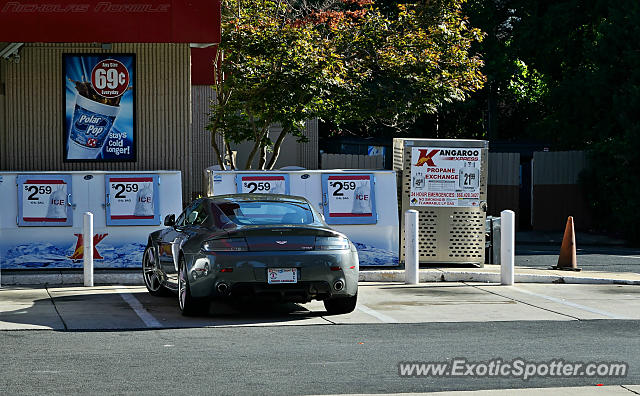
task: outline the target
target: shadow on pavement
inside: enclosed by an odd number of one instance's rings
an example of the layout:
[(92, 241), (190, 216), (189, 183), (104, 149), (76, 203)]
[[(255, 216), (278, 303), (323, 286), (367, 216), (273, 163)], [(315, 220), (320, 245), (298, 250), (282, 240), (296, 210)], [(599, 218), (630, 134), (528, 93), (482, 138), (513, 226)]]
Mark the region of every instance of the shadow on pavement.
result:
[[(182, 316), (177, 306), (177, 297), (154, 297), (143, 291), (97, 287), (89, 290), (81, 288), (39, 289), (40, 293), (35, 293), (31, 290), (3, 290), (0, 306), (0, 330), (45, 330), (68, 331), (103, 331), (140, 330), (164, 328), (184, 328), (226, 326), (277, 325), (290, 324), (330, 324), (323, 318), (325, 311), (311, 311), (300, 305), (292, 303), (272, 303), (256, 302), (234, 303), (219, 301), (212, 302), (208, 311), (198, 316)], [(119, 293), (130, 295), (136, 299), (131, 306)]]

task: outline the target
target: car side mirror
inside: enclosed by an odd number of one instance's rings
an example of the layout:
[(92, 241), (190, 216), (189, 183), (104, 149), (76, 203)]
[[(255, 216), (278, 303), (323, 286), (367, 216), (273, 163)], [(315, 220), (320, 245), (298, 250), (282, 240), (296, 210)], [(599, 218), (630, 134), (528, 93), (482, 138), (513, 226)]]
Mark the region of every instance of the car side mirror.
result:
[(164, 225), (167, 226), (174, 226), (175, 224), (175, 216), (174, 214), (170, 214), (166, 216), (164, 220)]

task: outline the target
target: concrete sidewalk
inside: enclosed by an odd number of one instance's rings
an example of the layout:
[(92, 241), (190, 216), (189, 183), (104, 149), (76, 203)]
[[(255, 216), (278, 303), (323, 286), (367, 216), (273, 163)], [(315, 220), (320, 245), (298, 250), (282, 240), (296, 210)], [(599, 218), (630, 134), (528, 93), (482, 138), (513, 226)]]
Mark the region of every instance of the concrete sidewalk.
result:
[[(640, 285), (640, 273), (586, 271), (579, 272), (551, 270), (538, 267), (515, 267), (515, 283), (568, 283)], [(26, 270), (2, 271), (1, 285), (13, 286), (30, 285), (83, 285), (83, 274), (81, 270), (39, 270), (27, 271)], [(420, 282), (500, 282), (500, 266), (487, 264), (483, 268), (461, 267), (420, 268)], [(99, 285), (117, 284), (122, 285), (144, 285), (140, 270), (95, 270), (94, 275), (94, 284)], [(369, 267), (361, 270), (359, 280), (363, 282), (405, 282), (405, 272), (401, 269), (377, 269)]]
[(358, 303), (354, 312), (342, 315), (329, 315), (321, 301), (312, 301), (305, 304), (256, 302), (245, 304), (213, 300), (206, 315), (183, 317), (178, 308), (176, 296), (156, 297), (149, 294), (144, 286), (111, 286), (3, 287), (0, 291), (0, 330), (55, 330), (59, 331), (114, 330), (256, 326), (283, 326), (294, 325), (331, 326), (335, 325), (500, 322), (611, 320), (640, 320), (639, 288), (628, 285), (600, 285), (518, 284), (514, 286), (503, 286), (493, 283), (463, 282), (442, 282), (407, 285), (399, 283), (365, 282), (359, 284)]
[[(615, 284), (640, 285), (640, 274), (619, 272), (579, 271), (581, 272), (553, 270), (531, 267), (515, 267), (515, 283), (573, 283), (596, 284)], [(434, 268), (420, 268), (420, 282), (500, 282), (500, 266), (487, 264), (482, 268), (464, 268), (460, 267)], [(404, 282), (405, 278), (404, 270), (362, 270), (360, 274), (360, 281), (371, 281)]]

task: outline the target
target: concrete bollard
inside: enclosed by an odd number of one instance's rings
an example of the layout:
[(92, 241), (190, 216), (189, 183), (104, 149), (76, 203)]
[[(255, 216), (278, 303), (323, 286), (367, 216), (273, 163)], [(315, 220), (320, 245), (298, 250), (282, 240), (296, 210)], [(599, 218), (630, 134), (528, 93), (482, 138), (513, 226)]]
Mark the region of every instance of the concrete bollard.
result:
[(84, 272), (84, 286), (90, 287), (94, 286), (93, 275), (93, 214), (90, 212), (85, 212), (83, 218), (83, 250)]
[(405, 284), (419, 284), (419, 266), (418, 243), (418, 211), (414, 210), (407, 210), (405, 213)]
[(514, 283), (515, 246), (515, 213), (510, 210), (505, 210), (501, 212), (501, 238), (500, 242), (501, 260), (501, 285), (513, 285)]

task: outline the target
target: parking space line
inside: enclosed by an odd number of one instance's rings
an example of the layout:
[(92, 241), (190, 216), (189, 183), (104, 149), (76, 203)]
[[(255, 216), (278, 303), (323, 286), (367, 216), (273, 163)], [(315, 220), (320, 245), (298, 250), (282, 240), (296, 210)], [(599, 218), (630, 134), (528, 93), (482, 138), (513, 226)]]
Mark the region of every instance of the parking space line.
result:
[(557, 298), (541, 294), (536, 293), (518, 288), (516, 287), (512, 289), (522, 293), (534, 296), (565, 305), (600, 315), (610, 318), (615, 319), (630, 319), (630, 318), (611, 313), (568, 301), (564, 299)]
[(133, 295), (127, 292), (122, 290), (117, 290), (123, 300), (128, 303), (140, 319), (144, 322), (147, 327), (163, 327), (142, 305)]
[(362, 304), (357, 304), (357, 309), (367, 314), (376, 318), (385, 323), (399, 323), (396, 319), (374, 310)]

